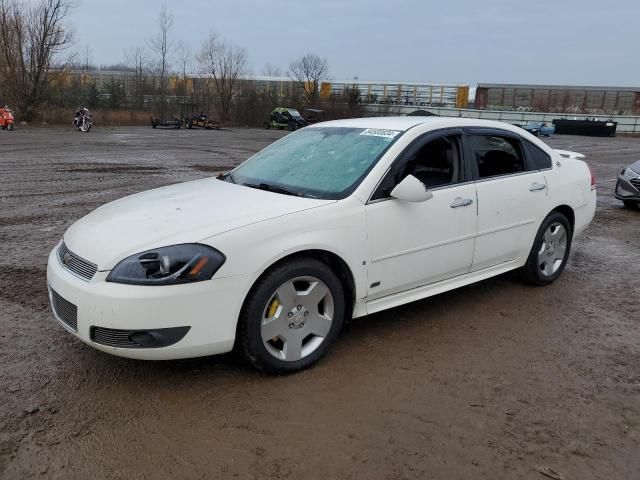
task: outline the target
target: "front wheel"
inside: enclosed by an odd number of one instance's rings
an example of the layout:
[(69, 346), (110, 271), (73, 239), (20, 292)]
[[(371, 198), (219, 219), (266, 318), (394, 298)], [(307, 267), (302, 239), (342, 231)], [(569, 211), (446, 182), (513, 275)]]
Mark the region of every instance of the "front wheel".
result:
[(7, 128), (8, 131), (12, 131), (14, 129), (14, 125), (13, 123), (9, 123), (6, 128)]
[(267, 373), (278, 374), (291, 373), (311, 366), (327, 352), (341, 331), (345, 314), (344, 292), (340, 280), (327, 265), (315, 259), (308, 258), (294, 260), (283, 263), (273, 269), (255, 285), (245, 302), (239, 324), (238, 339), (245, 357), (258, 369)]
[(570, 223), (564, 214), (557, 212), (552, 212), (543, 222), (537, 234), (526, 264), (520, 270), (521, 277), (527, 283), (540, 286), (550, 284), (558, 278), (564, 269), (569, 255), (572, 241), (572, 231)]
[(630, 209), (638, 209), (640, 206), (640, 202), (631, 200), (623, 200), (624, 207)]
[(86, 133), (90, 130), (91, 126), (91, 123), (85, 119), (84, 118), (81, 124), (80, 123), (79, 129), (82, 133)]

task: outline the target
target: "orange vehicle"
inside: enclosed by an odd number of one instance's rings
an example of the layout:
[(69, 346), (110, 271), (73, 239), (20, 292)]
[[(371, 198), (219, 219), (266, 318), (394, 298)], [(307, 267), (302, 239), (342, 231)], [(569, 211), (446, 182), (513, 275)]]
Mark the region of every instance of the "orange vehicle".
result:
[(14, 117), (12, 111), (6, 106), (0, 108), (0, 127), (4, 130), (8, 130), (10, 131), (14, 129)]

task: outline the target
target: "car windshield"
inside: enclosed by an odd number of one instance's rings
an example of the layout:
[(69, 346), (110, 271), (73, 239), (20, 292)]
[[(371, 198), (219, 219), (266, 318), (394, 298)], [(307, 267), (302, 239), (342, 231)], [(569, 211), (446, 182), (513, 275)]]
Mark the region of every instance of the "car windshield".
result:
[(390, 145), (400, 136), (401, 132), (396, 130), (332, 127), (318, 127), (304, 129), (289, 135), (253, 156), (233, 171), (231, 176), (233, 182), (266, 189), (284, 189), (293, 194), (315, 198), (336, 199), (343, 198), (353, 191)]

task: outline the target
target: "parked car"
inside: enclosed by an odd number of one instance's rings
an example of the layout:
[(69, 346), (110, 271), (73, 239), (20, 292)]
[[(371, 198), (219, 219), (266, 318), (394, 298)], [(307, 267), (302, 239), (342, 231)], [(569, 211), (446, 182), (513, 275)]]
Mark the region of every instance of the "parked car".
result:
[(293, 131), (307, 126), (307, 122), (305, 120), (296, 109), (281, 107), (277, 107), (270, 112), (269, 117), (264, 123), (264, 127), (268, 129), (272, 128), (275, 129), (286, 129)]
[(14, 127), (14, 119), (13, 112), (5, 105), (4, 107), (0, 107), (0, 128), (3, 130), (13, 131)]
[(631, 165), (622, 169), (618, 176), (618, 177), (615, 189), (615, 197), (623, 202), (627, 208), (638, 208), (640, 205), (640, 160)]
[(330, 349), (346, 320), (384, 310), (517, 269), (528, 283), (544, 286), (556, 280), (565, 267), (573, 239), (584, 230), (593, 218), (596, 202), (594, 179), (585, 163), (567, 151), (561, 155), (520, 128), (497, 122), (460, 118), (408, 117), (366, 118), (319, 123), (282, 138), (225, 175), (164, 187), (134, 195), (106, 204), (73, 224), (49, 256), (47, 274), (53, 312), (63, 327), (89, 345), (111, 354), (140, 359), (176, 359), (229, 352), (235, 345), (257, 369), (274, 373), (292, 372), (312, 365)]
[(555, 125), (544, 122), (527, 122), (520, 127), (536, 136), (546, 136), (551, 137), (555, 132)]

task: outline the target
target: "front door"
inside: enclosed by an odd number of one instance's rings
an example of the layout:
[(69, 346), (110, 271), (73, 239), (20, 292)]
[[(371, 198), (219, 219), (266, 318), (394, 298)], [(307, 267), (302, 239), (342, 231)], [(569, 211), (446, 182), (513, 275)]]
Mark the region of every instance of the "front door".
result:
[[(464, 164), (461, 145), (461, 135), (450, 134), (431, 135), (418, 139), (401, 154), (366, 206), (368, 238), (367, 245), (369, 296), (371, 300), (470, 272), (472, 262), (476, 229), (476, 188)], [(391, 198), (390, 193), (394, 186), (410, 173), (419, 179), (434, 194), (431, 199), (418, 203), (413, 203)]]

